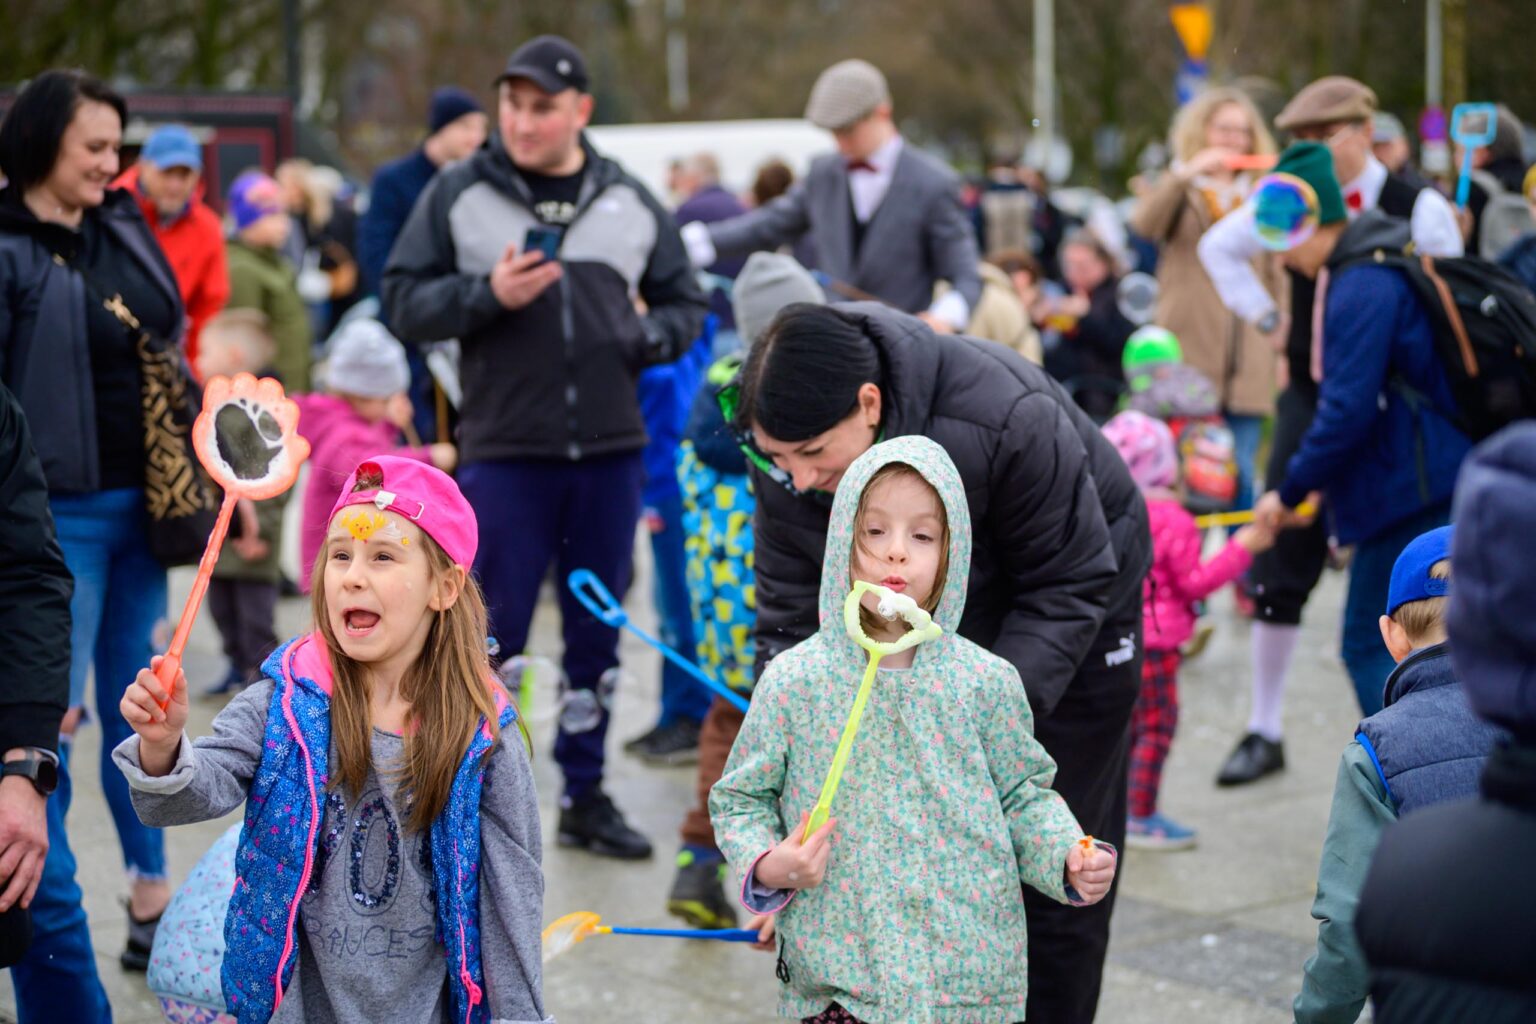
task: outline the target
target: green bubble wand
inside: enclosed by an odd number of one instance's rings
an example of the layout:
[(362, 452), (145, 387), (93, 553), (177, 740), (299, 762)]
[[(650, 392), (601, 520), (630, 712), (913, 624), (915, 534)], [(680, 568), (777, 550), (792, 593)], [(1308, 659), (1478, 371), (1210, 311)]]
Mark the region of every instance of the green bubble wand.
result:
[[(856, 643), (869, 654), (868, 664), (817, 802), (811, 813), (802, 838), (803, 843), (829, 819), (831, 805), (843, 776), (880, 661), (883, 657), (897, 654), (943, 635), (943, 630), (920, 605), (910, 597), (874, 583), (856, 581), (844, 604), (844, 622), (846, 630)], [(878, 613), (889, 621), (900, 618), (912, 627), (895, 641), (883, 642), (872, 640), (864, 630), (859, 613), (861, 599), (865, 593), (874, 593), (879, 597)]]

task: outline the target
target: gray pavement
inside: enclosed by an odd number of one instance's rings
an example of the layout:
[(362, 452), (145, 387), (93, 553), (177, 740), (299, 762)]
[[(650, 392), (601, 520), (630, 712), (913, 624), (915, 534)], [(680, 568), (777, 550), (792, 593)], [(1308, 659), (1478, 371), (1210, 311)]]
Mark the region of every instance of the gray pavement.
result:
[[(1308, 913), (1337, 760), (1357, 720), (1351, 688), (1335, 651), (1344, 577), (1330, 573), (1311, 605), (1286, 704), (1288, 772), (1250, 787), (1219, 791), (1210, 781), (1247, 720), (1247, 631), (1224, 594), (1215, 600), (1208, 620), (1217, 627), (1210, 646), (1183, 673), (1181, 724), (1165, 776), (1164, 808), (1170, 815), (1199, 829), (1201, 842), (1193, 851), (1156, 854), (1132, 851), (1126, 855), (1099, 1020), (1131, 1024), (1263, 1024), (1284, 1021), (1316, 932)], [(654, 839), (659, 853), (651, 862), (620, 865), (552, 844), (559, 779), (548, 752), (551, 724), (535, 722), (538, 779), (546, 838), (546, 920), (579, 908), (601, 912), (608, 922), (645, 926), (670, 925), (664, 910), (677, 826), (692, 796), (693, 769), (652, 769), (622, 755), (619, 744), (648, 727), (655, 712), (659, 657), (627, 634), (621, 652), (628, 675), (620, 689), (612, 732), (610, 790), (634, 823)], [(773, 1020), (776, 987), (771, 956), (733, 945), (599, 936), (550, 965), (546, 975), (547, 1007), (565, 1024), (764, 1022)], [(101, 974), (120, 1024), (149, 1024), (162, 1018), (140, 975), (125, 974), (116, 961), (125, 937), (121, 859), (98, 781), (99, 732), (88, 726), (76, 742), (75, 802), (69, 819)], [(168, 832), (171, 871), (179, 883), (212, 840), (236, 817)], [(216, 634), (205, 612), (195, 630), (186, 663), (193, 689), (223, 675)], [(536, 621), (531, 649), (556, 658), (560, 650), (558, 616), (546, 599)], [(298, 633), (307, 623), (307, 603), (292, 599), (279, 609), (280, 632)], [(640, 580), (627, 606), (642, 626), (651, 621), (644, 549)], [(194, 701), (192, 734), (204, 731), (219, 704)], [(178, 613), (192, 574), (172, 574), (172, 608)], [(0, 985), (0, 1020), (14, 1019), (10, 985)]]

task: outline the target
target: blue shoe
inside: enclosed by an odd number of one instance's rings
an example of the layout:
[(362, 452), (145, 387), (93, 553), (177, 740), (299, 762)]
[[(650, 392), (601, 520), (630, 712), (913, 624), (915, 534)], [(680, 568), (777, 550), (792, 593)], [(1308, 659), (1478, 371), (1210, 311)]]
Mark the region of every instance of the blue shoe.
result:
[(1179, 824), (1159, 813), (1149, 816), (1141, 817), (1132, 815), (1128, 818), (1126, 843), (1129, 848), (1168, 851), (1192, 848), (1196, 842), (1196, 831)]

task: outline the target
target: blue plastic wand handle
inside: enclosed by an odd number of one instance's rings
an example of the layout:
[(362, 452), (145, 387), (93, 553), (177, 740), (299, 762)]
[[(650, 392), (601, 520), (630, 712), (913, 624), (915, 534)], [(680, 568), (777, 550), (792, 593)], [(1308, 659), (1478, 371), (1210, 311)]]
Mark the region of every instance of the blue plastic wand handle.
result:
[(609, 932), (616, 934), (640, 936), (661, 937), (732, 942), (758, 942), (759, 932), (747, 929), (705, 930), (681, 929), (653, 929), (612, 927)]
[(749, 709), (747, 700), (731, 689), (711, 678), (665, 643), (642, 630), (631, 621), (619, 603), (592, 571), (578, 568), (568, 576), (568, 586), (575, 597), (584, 607), (607, 626), (627, 629), (660, 653), (669, 661), (688, 673), (690, 677), (744, 713)]

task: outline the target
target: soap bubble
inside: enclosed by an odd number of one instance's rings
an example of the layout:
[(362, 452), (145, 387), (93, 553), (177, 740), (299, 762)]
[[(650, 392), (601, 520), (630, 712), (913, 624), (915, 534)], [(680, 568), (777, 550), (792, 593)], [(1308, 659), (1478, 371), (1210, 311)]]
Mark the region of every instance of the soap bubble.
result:
[(1284, 173), (1276, 173), (1261, 179), (1254, 192), (1255, 232), (1261, 244), (1270, 251), (1283, 252), (1292, 249), (1306, 241), (1318, 227), (1320, 206), (1317, 196), (1310, 184), (1298, 177)]

